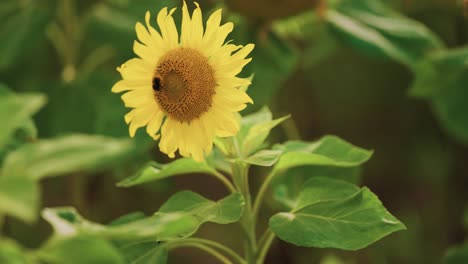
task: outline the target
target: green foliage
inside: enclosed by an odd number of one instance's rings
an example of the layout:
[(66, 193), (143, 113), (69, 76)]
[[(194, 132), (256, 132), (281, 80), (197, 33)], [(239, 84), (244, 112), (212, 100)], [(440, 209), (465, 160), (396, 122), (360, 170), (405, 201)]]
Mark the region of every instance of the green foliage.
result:
[(28, 222), (36, 220), (39, 209), (40, 193), (38, 184), (35, 180), (25, 177), (0, 177), (0, 214), (6, 214), (11, 215)]
[(67, 263), (76, 264), (95, 263), (110, 264), (114, 264), (126, 263), (124, 259), (114, 247), (110, 243), (103, 239), (95, 236), (81, 235), (70, 237), (54, 239), (50, 241), (39, 251), (38, 256), (40, 259), (48, 263), (55, 264)]
[(241, 194), (237, 193), (234, 193), (217, 202), (211, 201), (196, 193), (189, 191), (183, 191), (174, 195), (165, 203), (161, 207), (158, 212), (161, 213), (183, 212), (191, 215), (198, 220), (201, 224), (208, 221), (220, 224), (226, 224), (236, 222), (240, 219), (244, 206), (244, 200)]
[(334, 7), (335, 10), (328, 11), (326, 15), (327, 21), (334, 32), (336, 32), (337, 36), (356, 48), (360, 50), (377, 56), (390, 58), (395, 60), (410, 67), (430, 52), (443, 48), (441, 40), (431, 31), (421, 23), (405, 17), (390, 9), (380, 2), (371, 0), (354, 0), (352, 1), (342, 1)]
[[(151, 9), (153, 26), (156, 12), (163, 7), (180, 7), (180, 2), (170, 0), (156, 1), (148, 6), (148, 0), (60, 1), (7, 0), (0, 3), (0, 17), (4, 22), (0, 27), (0, 80), (21, 93), (11, 93), (4, 85), (0, 85), (0, 119), (2, 123), (0, 134), (0, 225), (5, 224), (0, 242), (0, 263), (167, 263), (168, 251), (179, 246), (202, 245), (236, 261), (235, 256), (218, 246), (192, 238), (203, 223), (225, 224), (239, 222), (247, 237), (245, 262), (249, 262), (249, 247), (258, 248), (255, 257), (261, 258), (261, 250), (269, 250), (268, 238), (257, 239), (263, 215), (255, 203), (277, 206), (262, 198), (270, 188), (281, 209), (270, 218), (270, 231), (285, 241), (300, 246), (354, 250), (363, 248), (391, 233), (405, 228), (403, 224), (388, 212), (369, 189), (356, 186), (363, 165), (374, 152), (353, 145), (335, 136), (327, 136), (315, 141), (288, 141), (271, 147), (267, 139), (271, 131), (289, 116), (275, 119), (267, 107), (243, 118), (240, 132), (235, 138), (215, 139), (216, 148), (203, 164), (184, 158), (164, 164), (148, 161), (148, 150), (155, 145), (140, 133), (134, 143), (119, 137), (127, 137), (128, 131), (123, 118), (125, 112), (117, 95), (109, 95), (110, 88), (117, 78), (115, 65), (133, 56), (131, 46), (135, 36), (135, 21), (143, 21), (146, 10)], [(369, 60), (377, 65), (401, 71), (404, 65), (414, 76), (409, 95), (428, 103), (443, 129), (453, 138), (465, 145), (468, 141), (467, 98), (467, 48), (448, 49), (466, 44), (462, 18), (453, 14), (460, 14), (460, 6), (446, 3), (429, 12), (427, 1), (413, 1), (404, 5), (396, 1), (355, 0), (330, 1), (326, 5), (275, 21), (250, 20), (225, 8), (224, 21), (235, 21), (235, 30), (228, 38), (235, 44), (255, 43), (252, 60), (240, 76), (253, 76), (249, 93), (255, 102), (253, 109), (271, 101), (275, 115), (296, 110), (303, 115), (297, 120), (297, 133), (292, 133), (288, 123), (283, 134), (292, 138), (313, 138), (327, 130), (376, 147), (379, 155), (369, 167), (371, 173), (389, 167), (399, 172), (421, 158), (401, 136), (405, 130), (421, 129), (410, 141), (420, 145), (423, 137), (436, 135), (445, 154), (462, 153), (463, 148), (440, 134), (425, 114), (422, 121), (411, 115), (394, 118), (388, 112), (405, 113), (419, 107), (418, 101), (398, 102), (374, 99), (388, 95), (379, 82), (372, 97), (346, 86), (328, 93), (333, 103), (330, 109), (317, 109), (324, 97), (316, 91), (323, 79), (312, 77), (306, 81), (312, 71), (328, 74), (325, 78), (339, 78), (345, 74), (332, 67), (333, 72), (325, 72), (328, 64), (343, 63), (342, 57), (357, 56), (354, 63), (364, 59), (351, 52), (350, 48), (382, 60)], [(57, 203), (55, 184), (61, 187), (64, 182), (59, 179), (45, 182), (46, 191), (41, 191), (39, 181), (47, 177), (77, 174), (89, 180), (89, 173), (99, 174), (99, 180), (88, 183), (92, 190), (85, 199), (117, 198), (111, 194), (115, 178), (106, 176), (124, 176), (140, 167), (140, 171), (117, 184), (122, 187), (131, 187), (183, 175), (198, 173), (207, 174), (234, 186), (229, 195), (215, 202), (191, 191), (176, 192), (151, 216), (138, 213), (123, 216), (106, 225), (87, 220), (71, 208), (46, 209), (42, 213), (56, 231), (42, 247), (27, 249), (7, 237), (21, 238), (6, 215), (31, 223), (36, 220), (41, 202), (41, 192), (45, 195), (45, 204)], [(444, 190), (429, 185), (423, 178), (412, 179), (413, 171), (394, 179), (366, 179), (371, 185), (386, 184), (390, 187), (403, 186), (402, 190), (413, 188), (416, 195), (429, 193), (431, 197), (422, 197), (425, 203), (437, 205), (437, 196), (448, 188), (455, 193), (461, 188), (452, 188), (447, 169), (436, 168), (432, 174), (439, 174)], [(361, 115), (355, 123), (346, 116), (328, 121), (326, 112), (345, 107), (334, 97), (350, 95), (359, 99), (354, 103), (369, 113), (383, 102), (389, 104), (372, 115)], [(406, 245), (394, 237), (365, 251), (358, 258), (374, 263), (384, 262), (399, 263), (399, 257), (385, 259)], [(362, 134), (362, 130), (341, 128), (362, 126), (373, 130), (376, 118), (391, 123), (395, 130), (384, 131), (383, 144)], [(468, 250), (466, 244), (447, 251), (445, 263), (466, 263)], [(286, 99), (274, 97), (279, 94), (308, 96), (309, 105), (284, 110)], [(249, 184), (261, 184), (258, 196), (250, 195), (248, 175), (250, 165), (259, 166), (254, 172), (271, 176), (272, 180), (260, 181), (258, 176)], [(429, 258), (441, 253), (435, 247), (440, 246), (432, 234), (426, 234), (416, 242), (420, 250), (431, 249)], [(417, 212), (408, 213), (432, 231), (442, 216)], [(84, 210), (93, 219), (109, 219), (98, 202), (96, 208)], [(400, 149), (392, 144), (408, 144), (402, 157), (386, 160), (384, 151), (399, 154)], [(156, 200), (138, 201), (137, 208), (154, 211)], [(364, 80), (357, 79), (358, 86), (383, 69), (376, 68), (362, 73)], [(347, 263), (340, 258), (314, 258), (325, 263)], [(122, 197), (142, 198), (129, 190), (120, 190)], [(204, 15), (208, 14), (211, 2), (203, 1)], [(387, 4), (400, 8), (409, 16), (391, 9)], [(36, 225), (26, 231), (37, 237)], [(423, 164), (428, 171), (438, 164)], [(394, 75), (405, 82), (410, 76)], [(136, 204), (122, 204), (119, 211)], [(399, 94), (405, 94), (403, 89), (392, 86)], [(77, 5), (69, 10), (65, 3)], [(462, 157), (450, 162), (458, 165)], [(420, 252), (409, 247), (407, 252)], [(359, 115), (350, 108), (350, 115)], [(454, 211), (460, 203), (453, 203)]]
[(447, 131), (455, 138), (467, 144), (468, 140), (468, 118), (464, 114), (467, 110), (466, 101), (468, 97), (468, 93), (466, 87), (468, 80), (468, 48), (462, 48), (456, 50), (446, 51), (442, 51), (429, 56), (421, 63), (417, 69), (417, 74), (410, 91), (413, 95), (425, 98), (431, 101), (432, 108)]
[(160, 164), (155, 162), (151, 162), (145, 166), (138, 172), (134, 175), (118, 183), (118, 186), (125, 187), (129, 187), (153, 181), (155, 181), (175, 176), (190, 173), (198, 173), (215, 174), (216, 170), (204, 163), (197, 162), (192, 159), (188, 158), (182, 158), (168, 164)]
[(288, 115), (284, 117), (280, 118), (269, 121), (261, 122), (255, 124), (251, 126), (246, 134), (245, 138), (241, 139), (242, 145), (241, 143), (241, 148), (243, 156), (248, 156), (260, 148), (268, 136), (271, 130), (289, 117)]
[(457, 247), (456, 247), (449, 249), (445, 255), (444, 259), (444, 263), (447, 264), (459, 264), (468, 262), (468, 244), (464, 244), (464, 245)]
[(187, 236), (192, 234), (198, 227), (198, 223), (195, 218), (187, 214), (179, 213), (157, 213), (152, 216), (134, 220), (122, 224), (106, 226), (86, 220), (82, 216), (78, 214), (74, 208), (66, 207), (60, 208), (48, 208), (43, 211), (43, 217), (53, 226), (57, 237), (64, 237), (80, 235), (86, 235), (97, 236), (108, 239), (130, 241), (135, 240), (152, 239), (156, 241), (165, 241)]
[(29, 263), (26, 256), (23, 251), (23, 250), (20, 245), (18, 245), (15, 241), (4, 238), (0, 240), (0, 263), (17, 264), (27, 264)]
[(359, 189), (351, 184), (324, 178), (313, 178), (305, 184), (303, 190), (296, 201), (295, 206), (290, 212), (282, 212), (275, 215), (269, 220), (269, 225), (273, 232), (283, 240), (300, 246), (334, 248), (353, 250), (361, 249), (391, 233), (400, 230), (405, 229), (404, 225), (400, 222), (386, 210), (376, 196), (366, 188)]
[(244, 160), (247, 163), (253, 165), (264, 166), (268, 167), (273, 165), (278, 161), (280, 157), (283, 153), (283, 151), (279, 150), (261, 150)]
[(0, 131), (0, 149), (4, 148), (6, 144), (10, 141), (15, 131), (22, 126), (26, 126), (31, 127), (30, 121), (30, 117), (38, 111), (45, 103), (45, 96), (38, 94), (31, 94), (15, 95), (10, 93), (4, 85), (0, 85), (1, 94), (0, 95), (0, 120), (2, 120), (2, 128)]
[(21, 1), (7, 0), (1, 4), (7, 5), (6, 13), (0, 12), (0, 19), (5, 22), (0, 29), (0, 39), (3, 39), (0, 43), (0, 53), (4, 55), (0, 61), (0, 70), (3, 70), (12, 65), (18, 62), (22, 55), (33, 46), (38, 45), (39, 41), (44, 39), (45, 28), (50, 18), (46, 10), (40, 4), (33, 1), (33, 3), (25, 6), (21, 4)]
[(283, 171), (294, 167), (315, 165), (316, 166), (350, 167), (354, 167), (360, 165), (368, 160), (372, 156), (372, 151), (365, 150), (354, 146), (349, 143), (334, 136), (326, 136), (315, 142), (311, 143), (298, 141), (289, 141), (284, 144), (275, 146), (275, 149), (281, 150), (286, 152), (284, 153), (274, 168), (275, 171)]
[(35, 179), (40, 179), (44, 177), (50, 177), (78, 171), (83, 171), (96, 169), (117, 161), (122, 156), (128, 153), (132, 147), (132, 143), (126, 139), (120, 139), (108, 138), (101, 136), (77, 135), (71, 135), (69, 136), (47, 140), (43, 140), (23, 146), (8, 155), (4, 162), (2, 175), (5, 177), (20, 176), (26, 176)]

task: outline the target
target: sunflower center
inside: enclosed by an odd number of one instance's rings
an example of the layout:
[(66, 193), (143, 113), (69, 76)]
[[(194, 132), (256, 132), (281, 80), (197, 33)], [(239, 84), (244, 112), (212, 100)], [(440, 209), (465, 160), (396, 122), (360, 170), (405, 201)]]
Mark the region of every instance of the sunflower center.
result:
[(212, 104), (213, 96), (215, 93), (216, 82), (213, 69), (209, 63), (207, 58), (196, 50), (187, 48), (179, 48), (168, 52), (161, 58), (157, 66), (153, 79), (153, 87), (155, 99), (163, 110), (167, 115), (180, 121), (190, 121), (200, 117), (204, 113), (209, 110)]

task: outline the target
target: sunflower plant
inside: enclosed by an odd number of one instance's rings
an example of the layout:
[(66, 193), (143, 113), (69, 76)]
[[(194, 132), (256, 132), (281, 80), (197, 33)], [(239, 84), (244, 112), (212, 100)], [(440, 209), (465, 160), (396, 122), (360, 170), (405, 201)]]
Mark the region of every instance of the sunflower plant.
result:
[[(237, 76), (252, 59), (247, 56), (254, 48), (253, 44), (237, 45), (225, 39), (235, 26), (230, 22), (222, 24), (222, 13), (220, 9), (211, 14), (204, 25), (201, 7), (196, 3), (192, 14), (184, 1), (180, 33), (173, 17), (176, 10), (164, 8), (155, 16), (159, 31), (152, 25), (150, 11), (145, 14), (145, 25), (138, 22), (135, 27), (138, 39), (134, 42), (133, 49), (137, 57), (129, 60), (117, 68), (123, 78), (111, 90), (117, 93), (123, 92), (122, 101), (131, 110), (124, 116), (132, 138), (139, 127), (145, 127), (148, 135), (159, 142), (159, 150), (173, 159), (177, 153), (182, 157), (166, 164), (150, 163), (139, 172), (119, 183), (120, 187), (129, 187), (188, 173), (201, 173), (214, 177), (226, 187), (227, 196), (215, 202), (193, 191), (182, 191), (175, 194), (150, 217), (139, 214), (126, 216), (107, 226), (86, 221), (72, 208), (47, 209), (43, 215), (55, 228), (57, 235), (88, 233), (114, 241), (126, 260), (136, 263), (166, 263), (169, 250), (181, 247), (195, 247), (208, 253), (223, 263), (263, 263), (275, 237), (298, 246), (352, 250), (361, 249), (391, 233), (406, 228), (403, 224), (386, 210), (375, 194), (365, 187), (361, 188), (329, 171), (339, 171), (344, 175), (349, 174), (371, 157), (372, 152), (355, 146), (335, 136), (326, 136), (315, 142), (291, 141), (271, 146), (265, 142), (271, 130), (289, 117), (274, 119), (267, 108), (243, 117), (238, 112), (254, 101), (246, 94), (251, 79)], [(238, 222), (244, 234), (245, 246), (242, 254), (215, 241), (195, 236), (198, 227), (207, 222), (225, 224)], [(285, 180), (294, 168), (328, 168), (319, 174), (308, 175), (299, 190), (288, 189)], [(280, 210), (272, 215), (265, 230), (260, 230), (260, 212), (270, 191), (272, 190)], [(249, 170), (253, 165), (270, 169), (254, 196), (251, 189)]]
[[(235, 27), (233, 22), (222, 23), (222, 9), (216, 10), (204, 21), (201, 8), (196, 2), (191, 13), (185, 1), (181, 9), (182, 17), (180, 25), (172, 18), (177, 10), (164, 8), (154, 17), (147, 11), (144, 23), (137, 22), (135, 27), (137, 38), (132, 48), (137, 56), (116, 68), (123, 78), (112, 87), (113, 93), (123, 93), (121, 97), (125, 107), (131, 110), (123, 117), (133, 138), (139, 128), (145, 128), (148, 135), (157, 142), (159, 150), (170, 158), (178, 158), (168, 163), (150, 162), (133, 175), (118, 182), (119, 187), (128, 188), (185, 174), (196, 173), (212, 177), (225, 187), (226, 196), (215, 201), (195, 192), (186, 190), (175, 193), (150, 216), (137, 212), (121, 216), (106, 225), (86, 219), (73, 207), (56, 207), (42, 209), (42, 217), (53, 226), (53, 235), (36, 249), (29, 250), (6, 238), (0, 239), (0, 263), (117, 263), (168, 263), (169, 251), (183, 247), (192, 247), (203, 251), (223, 263), (256, 264), (266, 263), (266, 258), (275, 238), (302, 247), (359, 250), (394, 232), (405, 229), (405, 225), (387, 211), (377, 196), (367, 188), (357, 186), (356, 173), (372, 155), (372, 151), (361, 148), (335, 136), (327, 135), (315, 141), (288, 141), (271, 145), (267, 140), (272, 129), (289, 120), (289, 115), (275, 119), (268, 108), (243, 116), (239, 112), (254, 102), (248, 94), (248, 88), (255, 77), (240, 77), (242, 70), (252, 59), (249, 55), (254, 49), (254, 44), (238, 45), (226, 40)], [(0, 221), (7, 214), (31, 223), (37, 216), (40, 189), (37, 180), (47, 177), (90, 170), (107, 165), (106, 160), (131, 153), (132, 145), (129, 141), (93, 136), (75, 135), (67, 137), (17, 144), (0, 153), (4, 157), (0, 174)], [(5, 120), (17, 113), (24, 114), (6, 125), (0, 137), (0, 147), (10, 142), (15, 130), (31, 128), (23, 125), (46, 101), (41, 95), (15, 97), (9, 95), (0, 100), (1, 117)], [(244, 241), (244, 249), (231, 248), (221, 243), (198, 235), (199, 228), (206, 223), (213, 223), (240, 230)], [(256, 167), (255, 172), (265, 175), (252, 175), (251, 167)], [(258, 188), (251, 188), (254, 181), (260, 183)], [(289, 184), (292, 179), (300, 184)]]

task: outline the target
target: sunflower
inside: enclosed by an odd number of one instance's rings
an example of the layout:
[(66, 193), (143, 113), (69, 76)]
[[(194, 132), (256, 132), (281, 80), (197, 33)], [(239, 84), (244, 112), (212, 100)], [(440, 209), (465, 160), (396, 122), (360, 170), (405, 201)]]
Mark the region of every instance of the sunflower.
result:
[(177, 150), (182, 156), (191, 157), (200, 162), (211, 152), (214, 137), (228, 137), (236, 135), (239, 129), (239, 118), (237, 112), (245, 108), (247, 103), (253, 103), (252, 99), (240, 88), (250, 84), (249, 79), (236, 76), (252, 58), (246, 58), (254, 47), (253, 43), (243, 46), (225, 43), (226, 37), (233, 29), (233, 23), (221, 24), (221, 9), (214, 12), (208, 19), (204, 28), (202, 20), (202, 11), (198, 4), (190, 17), (185, 1), (182, 8), (182, 21), (180, 38), (172, 15), (176, 9), (163, 8), (157, 15), (158, 32), (151, 24), (149, 11), (145, 17), (146, 27), (140, 23), (136, 23), (136, 30), (138, 41), (134, 42), (133, 50), (138, 57), (129, 60), (117, 68), (123, 78), (113, 86), (112, 91), (116, 93), (128, 91), (121, 97), (126, 107), (132, 110), (124, 116), (129, 128), (130, 137), (134, 136), (138, 128), (146, 126), (146, 132), (155, 140), (159, 140), (159, 149), (173, 159)]

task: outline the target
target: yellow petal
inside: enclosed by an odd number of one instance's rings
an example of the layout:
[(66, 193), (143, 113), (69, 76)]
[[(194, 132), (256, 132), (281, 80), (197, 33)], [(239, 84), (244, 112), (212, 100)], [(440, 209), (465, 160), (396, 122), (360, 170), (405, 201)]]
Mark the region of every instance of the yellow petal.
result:
[(195, 10), (193, 11), (191, 25), (191, 29), (192, 33), (190, 42), (192, 42), (194, 47), (196, 47), (200, 48), (202, 38), (204, 29), (203, 30), (202, 15), (201, 8), (197, 2), (193, 2), (196, 6)]
[(141, 59), (137, 58), (134, 58), (129, 60), (116, 69), (119, 71), (124, 79), (131, 80), (151, 80), (152, 76), (152, 66), (145, 61)]
[(210, 16), (206, 23), (206, 29), (203, 39), (205, 43), (209, 43), (210, 41), (216, 33), (220, 25), (221, 20), (222, 16), (222, 9), (218, 9)]
[(144, 25), (139, 22), (137, 22), (135, 26), (135, 29), (137, 36), (141, 43), (145, 44), (147, 46), (151, 41), (151, 37)]
[(186, 46), (189, 44), (191, 37), (191, 35), (192, 31), (190, 30), (191, 24), (191, 20), (190, 15), (188, 11), (187, 5), (185, 1), (183, 1), (182, 14), (181, 36), (181, 41), (180, 41), (182, 45)]
[(167, 9), (168, 8), (163, 8), (159, 13), (157, 17), (157, 22), (162, 34), (163, 41), (166, 43), (167, 47), (171, 49), (176, 47), (178, 42), (178, 34), (172, 14), (174, 13), (175, 9), (174, 7), (168, 14)]
[(175, 124), (178, 122), (166, 117), (166, 119), (161, 128), (161, 138), (159, 143), (159, 147), (162, 152), (166, 153), (169, 157), (173, 158), (176, 150), (177, 150), (178, 146), (177, 144), (176, 146)]
[(142, 59), (151, 65), (154, 64), (155, 64), (155, 60), (160, 56), (160, 53), (155, 49), (153, 49), (142, 44), (137, 41), (134, 41), (133, 49), (136, 55), (137, 55)]
[(229, 22), (219, 27), (219, 28), (216, 33), (210, 39), (205, 42), (207, 51), (216, 51), (219, 46), (220, 48), (225, 41), (225, 40), (228, 34), (231, 33), (234, 27), (234, 23)]
[(113, 86), (111, 91), (115, 93), (118, 93), (123, 91), (132, 90), (148, 89), (151, 90), (152, 88), (151, 84), (152, 85), (150, 80), (135, 80), (137, 81), (131, 80), (120, 80)]
[(233, 88), (228, 88), (226, 89), (218, 89), (213, 99), (213, 103), (215, 107), (221, 106), (226, 109), (230, 112), (237, 112), (243, 110), (246, 106), (247, 103), (253, 103), (253, 100), (244, 92), (240, 90)]
[(162, 122), (164, 117), (164, 113), (160, 110), (156, 111), (155, 111), (148, 124), (146, 130), (149, 135), (153, 137), (154, 137), (161, 127)]
[(148, 104), (152, 104), (152, 105), (156, 104), (155, 100), (153, 98), (151, 91), (149, 92), (145, 90), (133, 90), (122, 95), (121, 97), (126, 107), (131, 107), (135, 108), (141, 106), (147, 105)]
[(131, 110), (131, 111), (127, 113), (124, 117), (126, 124), (129, 124), (133, 118), (135, 112), (133, 111), (135, 110)]

